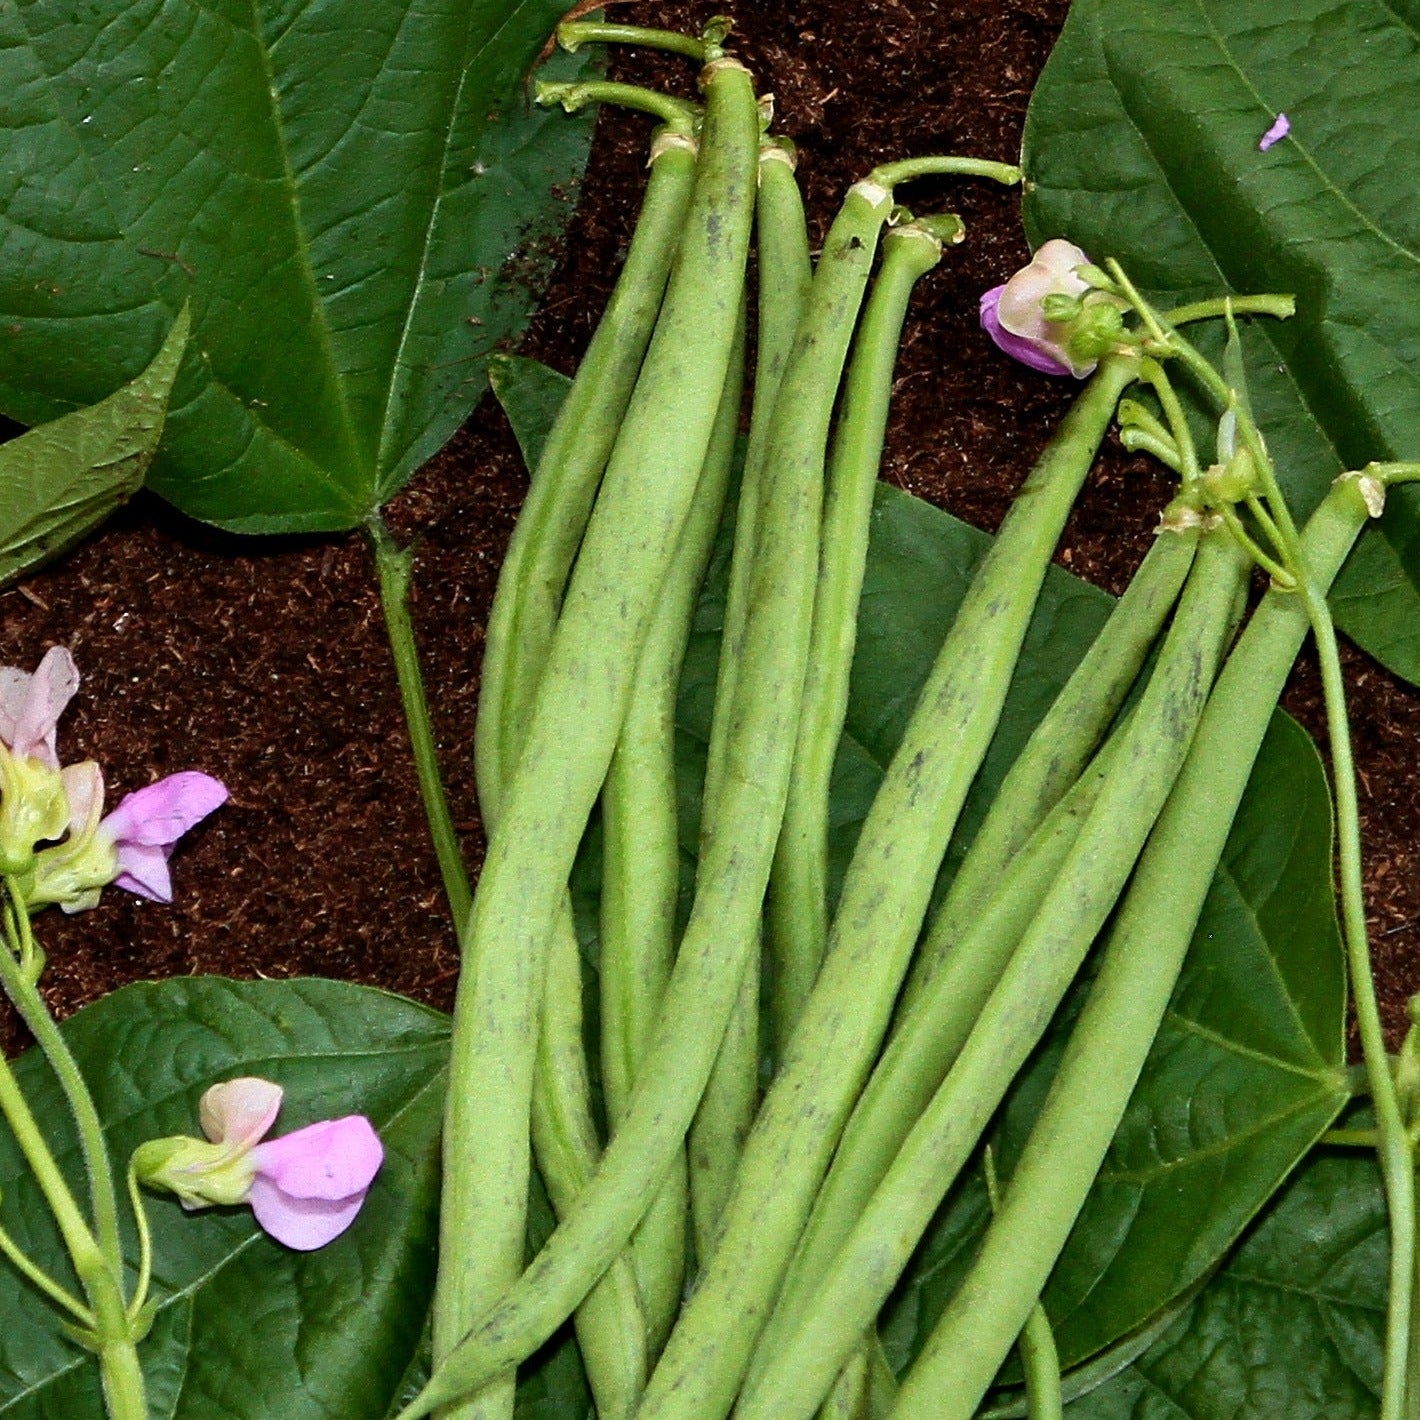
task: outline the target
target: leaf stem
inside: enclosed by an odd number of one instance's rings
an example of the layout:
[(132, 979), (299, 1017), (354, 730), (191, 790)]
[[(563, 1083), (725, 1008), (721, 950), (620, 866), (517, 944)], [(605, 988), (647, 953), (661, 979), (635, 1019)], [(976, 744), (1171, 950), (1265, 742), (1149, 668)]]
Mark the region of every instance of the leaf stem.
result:
[(413, 561), (413, 548), (399, 549), (380, 512), (376, 511), (366, 521), (365, 527), (375, 559), (386, 629), (392, 652), (419, 786), (446, 896), (456, 928), (461, 929), (471, 909), (472, 893), (438, 760), (438, 755), (408, 600)]

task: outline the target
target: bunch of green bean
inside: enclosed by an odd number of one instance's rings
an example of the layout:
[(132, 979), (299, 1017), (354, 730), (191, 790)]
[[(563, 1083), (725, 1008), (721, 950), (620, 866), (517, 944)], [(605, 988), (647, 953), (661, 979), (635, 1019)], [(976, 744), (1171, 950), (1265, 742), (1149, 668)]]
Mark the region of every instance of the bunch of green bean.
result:
[[(725, 52), (726, 24), (694, 37), (591, 22), (568, 22), (562, 42), (622, 41), (669, 49), (700, 62), (702, 104), (598, 82), (544, 92), (544, 101), (627, 103), (659, 118), (643, 209), (621, 276), (537, 465), (489, 625), (476, 751), (489, 854), (471, 902), (446, 866), (464, 950), (450, 1071), (432, 1380), (400, 1416), (509, 1417), (517, 1369), (571, 1316), (601, 1420), (784, 1420), (788, 1417), (970, 1416), (1023, 1331), (1037, 1414), (1050, 1415), (1050, 1339), (1038, 1299), (1143, 1064), (1282, 679), (1367, 508), (1357, 479), (1343, 481), (1302, 536), (1288, 536), (1235, 362), (1213, 372), (1177, 331), (1180, 323), (1235, 310), (1286, 315), (1286, 298), (1219, 301), (1160, 316), (1115, 268), (1088, 278), (1132, 314), (1040, 459), (973, 578), (861, 831), (836, 902), (827, 874), (829, 781), (840, 738), (896, 351), (912, 290), (963, 232), (954, 216), (913, 219), (895, 204), (896, 186), (929, 173), (1018, 181), (1009, 164), (927, 157), (883, 165), (850, 189), (813, 262), (790, 144), (770, 136), (748, 72)], [(933, 892), (966, 795), (992, 740), (1049, 561), (1123, 393), (1138, 380), (1158, 394), (1162, 420), (1131, 403), (1125, 433), (1177, 470), (1180, 488), (1130, 589), (1012, 769), (936, 912)], [(946, 1192), (974, 1156), (995, 1111), (1112, 913), (1101, 969), (1029, 1148), (1000, 1186), (982, 1256), (899, 1388), (876, 1343), (874, 1321)], [(714, 541), (735, 487), (732, 553), (689, 916), (678, 928), (681, 856), (674, 727), (681, 668)], [(600, 1058), (589, 1070), (569, 876), (592, 815), (601, 823)], [(1180, 357), (1219, 403), (1217, 458), (1205, 469), (1164, 369)], [(534, 1156), (559, 1224), (530, 1262), (524, 1259), (525, 1202)], [(1309, 593), (1272, 592), (1234, 645), (1249, 570), (1256, 560)], [(757, 356), (741, 472), (733, 478), (751, 319)], [(1241, 500), (1276, 547), (1262, 549), (1232, 509)], [(757, 250), (757, 300), (745, 299), (750, 246)]]

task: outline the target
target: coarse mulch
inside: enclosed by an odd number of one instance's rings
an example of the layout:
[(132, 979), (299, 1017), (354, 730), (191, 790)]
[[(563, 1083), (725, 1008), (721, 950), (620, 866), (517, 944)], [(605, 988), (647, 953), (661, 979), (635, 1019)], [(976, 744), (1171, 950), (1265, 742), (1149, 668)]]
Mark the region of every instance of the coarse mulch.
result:
[[(379, 985), (447, 1009), (455, 991), (457, 954), (422, 816), (368, 550), (359, 534), (301, 539), (237, 539), (187, 521), (143, 494), (74, 553), (0, 595), (0, 662), (32, 667), (51, 642), (70, 646), (85, 680), (60, 729), (63, 757), (98, 759), (114, 796), (180, 767), (204, 768), (230, 785), (232, 801), (190, 837), (175, 858), (176, 902), (160, 907), (111, 889), (97, 910), (70, 918), (51, 911), (35, 924), (50, 956), (45, 990), (62, 1013), (132, 980), (200, 972), (273, 977), (319, 974)], [(776, 99), (777, 128), (796, 141), (812, 227), (819, 236), (847, 185), (882, 160), (943, 150), (1011, 160), (1018, 152), (1026, 99), (1065, 17), (1065, 0), (912, 5), (900, 0), (722, 5), (736, 20), (735, 47)], [(977, 297), (1027, 259), (1015, 196), (983, 182), (913, 188), (915, 211), (951, 206), (966, 218), (968, 238), (918, 290), (901, 355), (882, 477), (981, 526), (992, 529), (1074, 392), (1073, 383), (1034, 375), (996, 354), (976, 325)], [(456, 818), (471, 865), (483, 852), (470, 760), (483, 631), (501, 558), (527, 482), (503, 415), (486, 396), (457, 436), (388, 510), (397, 535), (419, 542), (414, 611)], [(1420, 697), (1358, 652), (1348, 657), (1380, 990), (1394, 1037), (1408, 992), (1420, 988)], [(600, 118), (590, 168), (554, 280), (522, 350), (571, 373), (597, 319), (639, 206), (649, 120), (611, 111)], [(1073, 515), (1058, 556), (1063, 565), (1117, 594), (1142, 554), (1169, 486), (1147, 464), (1112, 446)], [(612, 76), (692, 92), (685, 63), (642, 53), (616, 54)], [(694, 29), (714, 12), (704, 6), (618, 5), (615, 18)], [(1318, 676), (1303, 663), (1286, 703), (1315, 733), (1320, 729)]]

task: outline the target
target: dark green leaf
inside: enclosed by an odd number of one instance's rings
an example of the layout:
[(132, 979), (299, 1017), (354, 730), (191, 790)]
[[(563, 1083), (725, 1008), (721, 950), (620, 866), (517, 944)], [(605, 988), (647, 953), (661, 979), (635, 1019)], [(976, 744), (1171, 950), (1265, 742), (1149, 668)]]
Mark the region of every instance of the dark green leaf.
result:
[(1266, 1420), (1305, 1416), (1309, 1420), (1367, 1420), (1376, 1415), (1382, 1360), (1388, 1253), (1386, 1211), (1374, 1158), (1359, 1154), (1337, 1155), (1327, 1151), (1312, 1159), (1269, 1209), (1225, 1267), (1177, 1322), (1130, 1366), (1066, 1408), (1071, 1420)]
[(169, 393), (186, 343), (189, 321), (183, 310), (151, 365), (135, 380), (97, 404), (38, 427), (0, 446), (0, 585), (4, 585), (74, 544), (136, 492), (161, 437)]
[[(320, 1252), (294, 1253), (262, 1235), (246, 1208), (185, 1214), (170, 1197), (146, 1199), (154, 1230), (156, 1322), (141, 1350), (152, 1413), (176, 1420), (327, 1420), (383, 1417), (419, 1341), (432, 1284), (437, 1228), (437, 1164), (448, 1031), (445, 1017), (387, 993), (329, 981), (239, 983), (200, 977), (129, 987), (76, 1014), (63, 1028), (94, 1093), (120, 1171), (138, 1142), (161, 1135), (198, 1134), (197, 1103), (207, 1085), (248, 1073), (276, 1080), (287, 1090), (279, 1130), (358, 1111), (372, 1118), (385, 1146), (385, 1162), (352, 1229)], [(22, 1420), (71, 1420), (102, 1414), (96, 1368), (88, 1354), (59, 1336), (57, 1312), (9, 1268), (0, 1269), (0, 1408)], [(7, 1135), (0, 1143), (0, 1215), (27, 1251), (60, 1278), (70, 1277), (46, 1210)], [(36, 1051), (17, 1065), (23, 1086), (72, 1180), (81, 1175), (61, 1096)]]
[[(388, 499), (451, 434), (483, 392), (486, 355), (525, 321), (586, 154), (588, 121), (528, 108), (523, 81), (567, 0), (430, 0), (336, 0), (317, 6), (165, 5), (158, 0), (76, 7), (56, 0), (0, 6), (0, 123), (7, 158), (0, 176), (0, 411), (31, 425), (95, 400), (147, 363), (184, 301), (191, 301), (195, 336), (176, 385), (164, 450), (150, 473), (151, 485), (189, 514), (245, 532), (347, 528)], [(564, 78), (582, 67), (565, 57), (554, 62)]]
[(572, 380), (537, 361), (520, 357), (499, 355), (489, 361), (489, 377), (494, 392), (507, 415), (529, 471), (536, 467)]
[[(1294, 292), (1299, 310), (1291, 321), (1256, 320), (1245, 333), (1249, 383), (1258, 417), (1298, 515), (1308, 514), (1338, 472), (1374, 460), (1420, 457), (1420, 214), (1410, 196), (1420, 175), (1420, 62), (1413, 17), (1384, 0), (1308, 0), (1281, 10), (1270, 0), (1155, 0), (1077, 0), (1032, 100), (1025, 134), (1026, 222), (1032, 241), (1066, 235), (1099, 259), (1116, 255), (1144, 289), (1165, 303), (1231, 292)], [(1338, 620), (1366, 649), (1411, 681), (1420, 680), (1420, 500), (1406, 489), (1392, 495), (1386, 518), (1360, 541), (1333, 594)], [(1264, 154), (1257, 142), (1279, 111), (1290, 115), (1291, 135)]]
[[(1304, 731), (1280, 715), (1264, 745), (1170, 1012), (1102, 1177), (1092, 1193), (1048, 1293), (1065, 1364), (1072, 1364), (1133, 1329), (1208, 1272), (1345, 1099), (1342, 1032), (1345, 992), (1330, 882), (1330, 807), (1320, 763)], [(986, 535), (898, 491), (881, 485), (877, 496), (848, 715), (833, 784), (832, 825), (835, 871), (840, 876), (892, 751), (977, 563), (990, 545)], [(1058, 569), (1051, 569), (1026, 642), (998, 733), (968, 802), (947, 866), (950, 872), (1025, 740), (1103, 623), (1111, 599)], [(899, 1365), (914, 1352), (956, 1285), (987, 1217), (985, 1190), (976, 1179), (966, 1182), (944, 1210), (890, 1310), (887, 1341)], [(724, 533), (698, 611), (680, 693), (682, 841), (688, 863), (694, 853), (698, 789), (712, 704), (729, 541)], [(996, 1141), (1003, 1173), (1009, 1171), (1051, 1078), (1065, 1035), (1061, 1024), (1010, 1097)], [(594, 960), (596, 869), (584, 863), (575, 883), (584, 938)], [(514, 386), (528, 380), (527, 411), (544, 378), (521, 364), (499, 383), (499, 397), (513, 410)], [(532, 441), (551, 414), (516, 416), (520, 437)]]

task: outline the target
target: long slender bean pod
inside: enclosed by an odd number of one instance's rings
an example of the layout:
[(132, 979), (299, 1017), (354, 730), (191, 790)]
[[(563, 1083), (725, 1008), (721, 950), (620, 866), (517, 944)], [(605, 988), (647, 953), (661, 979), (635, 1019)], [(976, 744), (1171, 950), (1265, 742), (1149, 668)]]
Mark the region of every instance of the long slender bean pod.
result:
[[(503, 567), (490, 621), (482, 680), (476, 746), (479, 797), (487, 831), (492, 832), (520, 750), (528, 711), (550, 646), (563, 593), (612, 441), (645, 353), (690, 199), (696, 153), (684, 119), (681, 132), (661, 130), (653, 141), (645, 199), (622, 271), (546, 445)], [(563, 908), (553, 931), (539, 1037), (531, 1116), (531, 1137), (541, 1174), (558, 1217), (568, 1211), (601, 1156), (583, 1050), (580, 956), (569, 908)], [(600, 1414), (626, 1414), (644, 1384), (647, 1369), (646, 1322), (630, 1258), (617, 1259), (576, 1312), (578, 1341)], [(594, 98), (624, 97), (625, 86), (593, 86), (555, 95), (569, 108)]]
[[(709, 563), (730, 480), (744, 381), (744, 329), (741, 321), (700, 483), (643, 650), (624, 725), (602, 794), (603, 876), (600, 969), (602, 1013), (602, 1070), (610, 1131), (616, 1132), (650, 1041), (674, 957), (680, 858), (675, 752), (677, 691), (699, 590)], [(688, 1181), (684, 1159), (677, 1159), (634, 1237), (632, 1255), (646, 1323), (648, 1352), (654, 1356), (663, 1344), (680, 1303), (685, 1270)]]
[(824, 523), (809, 667), (785, 819), (770, 884), (767, 925), (773, 985), (772, 1006), (776, 1054), (782, 1057), (818, 973), (828, 938), (828, 833), (830, 780), (847, 710), (849, 673), (856, 641), (857, 615), (867, 558), (868, 535), (902, 328), (915, 284), (940, 262), (944, 241), (961, 241), (961, 223), (952, 218), (905, 224), (888, 233), (883, 244), (884, 256), (855, 339), (826, 485)]
[[(464, 962), (455, 1009), (445, 1133), (439, 1274), (434, 1303), (435, 1366), (521, 1272), (529, 1156), (528, 1132), (537, 1022), (548, 939), (561, 908), (575, 852), (613, 752), (642, 641), (692, 499), (724, 383), (741, 302), (760, 120), (749, 74), (728, 58), (706, 67), (706, 114), (694, 193), (663, 307), (602, 482), (536, 695), (522, 751), (495, 828), (463, 942)], [(460, 1416), (486, 1412), (461, 1405)]]
[(1197, 528), (1166, 515), (1155, 541), (1098, 636), (1013, 763), (947, 892), (909, 974), (899, 1011), (906, 1012), (953, 951), (958, 940), (999, 883), (1002, 869), (1076, 778), (1134, 684), (1148, 654), (1161, 633), (1193, 560)]
[(927, 904), (931, 882), (971, 780), (990, 739), (1051, 552), (1135, 362), (1122, 357), (1104, 361), (1027, 483), (983, 564), (943, 647), (863, 829), (846, 877), (824, 967), (746, 1146), (721, 1240), (652, 1377), (640, 1413), (642, 1420), (708, 1420), (728, 1412), (843, 1125), (877, 1052)]
[(642, 210), (618, 280), (543, 449), (505, 557), (487, 629), (475, 734), (475, 762), (480, 782), (504, 775), (501, 765), (515, 763), (517, 751), (506, 748), (503, 737), (526, 725), (529, 705), (542, 670), (571, 566), (585, 531), (597, 489), (649, 343), (680, 234), (684, 226), (695, 173), (696, 145), (687, 135), (666, 131), (654, 141)]
[(1132, 718), (1121, 757), (1049, 895), (982, 1013), (955, 1064), (827, 1268), (817, 1275), (801, 1274), (799, 1294), (781, 1296), (773, 1329), (764, 1341), (762, 1370), (736, 1410), (738, 1420), (782, 1420), (811, 1415), (841, 1364), (894, 1285), (946, 1190), (958, 1175), (1012, 1079), (1040, 1037), (1117, 899), (1183, 763), (1224, 649), (1237, 583), (1251, 567), (1222, 528), (1206, 534), (1157, 667)]
[[(1181, 776), (1143, 854), (1102, 957), (1101, 966), (1048, 1096), (973, 1266), (905, 1381), (896, 1416), (940, 1420), (971, 1416), (1040, 1292), (1102, 1162), (1167, 1005), (1262, 738), (1308, 627), (1307, 610), (1298, 596), (1273, 590), (1263, 599), (1221, 673)], [(1328, 587), (1369, 514), (1355, 476), (1342, 478), (1312, 516), (1304, 534), (1303, 552), (1315, 586)]]
[[(763, 486), (763, 468), (777, 394), (807, 299), (813, 272), (802, 198), (797, 181), (794, 151), (782, 140), (769, 138), (761, 145), (756, 220), (758, 266), (757, 353), (752, 412), (739, 494), (716, 685), (702, 797), (701, 844), (709, 841), (719, 817), (736, 682), (745, 633)], [(688, 1135), (692, 1208), (697, 1254), (707, 1257), (741, 1149), (758, 1101), (760, 1042), (760, 954), (757, 942), (747, 952), (743, 978), (713, 1068)]]
[[(654, 1196), (694, 1114), (743, 976), (746, 948), (759, 913), (781, 821), (807, 656), (828, 421), (848, 342), (880, 229), (893, 205), (891, 191), (875, 181), (854, 185), (831, 231), (777, 403), (763, 506), (774, 509), (775, 534), (755, 561), (736, 707), (728, 744), (722, 817), (705, 847), (707, 861), (665, 998), (660, 1025), (637, 1082), (626, 1118), (572, 1215), (563, 1221), (520, 1280), (482, 1317), (399, 1418), (408, 1420), (479, 1389), (533, 1352), (569, 1313), (627, 1240)], [(996, 176), (1016, 171), (971, 160), (938, 159), (940, 171), (962, 167)]]
[(798, 1300), (808, 1294), (867, 1205), (913, 1127), (954, 1065), (980, 1014), (1056, 880), (1121, 755), (1127, 731), (1115, 735), (1004, 871), (998, 888), (911, 1010), (898, 1022), (851, 1115), (783, 1283), (776, 1314), (757, 1349), (747, 1385), (773, 1355), (780, 1332), (792, 1320)]

